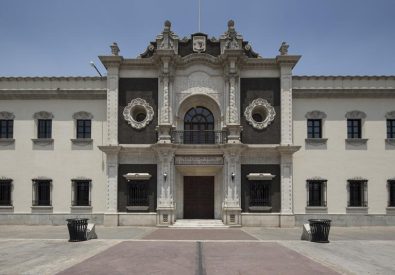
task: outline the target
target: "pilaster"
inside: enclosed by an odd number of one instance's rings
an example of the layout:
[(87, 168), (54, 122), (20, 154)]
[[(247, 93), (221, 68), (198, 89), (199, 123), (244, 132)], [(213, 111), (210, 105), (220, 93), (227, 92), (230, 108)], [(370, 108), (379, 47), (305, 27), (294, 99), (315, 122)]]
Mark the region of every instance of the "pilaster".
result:
[(174, 187), (175, 179), (175, 173), (174, 158), (175, 150), (171, 144), (157, 144), (152, 147), (157, 154), (158, 163), (157, 194), (157, 226), (168, 226), (174, 223), (175, 219), (175, 208), (174, 195), (175, 185)]
[(247, 147), (241, 144), (228, 144), (224, 146), (224, 174), (223, 178), (224, 182), (223, 186), (224, 194), (224, 200), (222, 206), (222, 210), (223, 222), (228, 225), (233, 226), (241, 226), (241, 161), (240, 159), (242, 151)]

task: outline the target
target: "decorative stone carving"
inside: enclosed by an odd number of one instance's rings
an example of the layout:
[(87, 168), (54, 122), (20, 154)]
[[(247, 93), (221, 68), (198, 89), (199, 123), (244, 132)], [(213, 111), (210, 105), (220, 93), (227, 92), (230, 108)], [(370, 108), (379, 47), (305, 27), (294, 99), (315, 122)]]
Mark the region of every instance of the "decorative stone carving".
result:
[(315, 177), (311, 177), (307, 178), (307, 181), (326, 181), (328, 180), (319, 176), (313, 176)]
[[(276, 113), (274, 109), (267, 100), (260, 98), (256, 98), (258, 99), (253, 100), (250, 105), (249, 104), (245, 110), (244, 115), (249, 124), (256, 129), (261, 130), (267, 128), (274, 119), (276, 115)], [(257, 121), (254, 117), (254, 116), (260, 120), (261, 121)]]
[(270, 173), (250, 173), (246, 176), (250, 181), (259, 180), (271, 180), (276, 176)]
[(163, 123), (169, 123), (169, 111), (170, 113), (169, 104), (169, 77), (167, 76), (166, 75), (163, 79), (163, 102), (162, 111), (162, 115), (161, 119)]
[(157, 48), (160, 50), (173, 50), (176, 55), (178, 52), (178, 42), (179, 38), (178, 37), (175, 33), (171, 31), (171, 22), (167, 19), (164, 24), (164, 29), (162, 33), (158, 35), (156, 39), (157, 41)]
[(148, 180), (153, 176), (148, 173), (128, 173), (122, 176), (125, 177), (127, 181), (134, 180)]
[(193, 51), (198, 53), (205, 52), (206, 50), (206, 37), (204, 36), (193, 36)]
[(387, 112), (386, 114), (386, 118), (389, 119), (395, 119), (395, 111), (390, 111), (392, 112)]
[(54, 115), (52, 113), (44, 111), (39, 111), (41, 112), (36, 112), (33, 116), (34, 119), (53, 119), (54, 117)]
[(229, 95), (229, 122), (232, 123), (237, 123), (238, 121), (238, 114), (236, 104), (236, 88), (235, 77), (231, 77), (229, 83), (229, 90), (230, 88)]
[(223, 54), (225, 50), (238, 50), (242, 49), (242, 40), (243, 40), (242, 36), (237, 33), (234, 26), (234, 21), (229, 19), (228, 24), (228, 30), (220, 37), (221, 43), (221, 54)]
[(280, 45), (279, 51), (281, 55), (288, 55), (288, 50), (289, 46), (286, 42), (282, 42), (281, 47)]
[(321, 111), (315, 110), (313, 111), (307, 112), (305, 116), (308, 119), (325, 119), (327, 117), (326, 113), (325, 113)]
[(0, 113), (0, 119), (9, 120), (11, 120), (15, 118), (15, 115), (13, 113), (5, 111), (1, 112)]
[(124, 109), (123, 114), (124, 118), (133, 128), (138, 129), (142, 129), (146, 127), (152, 120), (154, 115), (154, 111), (152, 107), (143, 99), (139, 98), (134, 98)]
[(358, 110), (352, 110), (354, 111), (347, 112), (345, 116), (348, 119), (365, 119), (366, 117), (366, 113), (363, 112)]
[(92, 119), (93, 117), (94, 116), (90, 113), (83, 111), (79, 111), (81, 112), (77, 112), (73, 114), (73, 119), (77, 120), (78, 119)]
[(175, 158), (175, 165), (223, 165), (224, 161), (223, 156), (219, 155), (208, 155), (204, 156), (200, 155), (176, 155)]
[(117, 56), (119, 55), (120, 50), (116, 42), (112, 42), (114, 43), (110, 46), (112, 55)]

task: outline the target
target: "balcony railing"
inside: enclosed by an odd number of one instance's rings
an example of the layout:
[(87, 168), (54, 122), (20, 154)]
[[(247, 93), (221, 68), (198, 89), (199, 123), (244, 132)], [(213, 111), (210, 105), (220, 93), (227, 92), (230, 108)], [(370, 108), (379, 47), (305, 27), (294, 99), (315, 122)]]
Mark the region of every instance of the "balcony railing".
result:
[(171, 138), (172, 136), (172, 143), (179, 144), (222, 144), (226, 143), (226, 131), (203, 130), (190, 130), (180, 131), (172, 131)]

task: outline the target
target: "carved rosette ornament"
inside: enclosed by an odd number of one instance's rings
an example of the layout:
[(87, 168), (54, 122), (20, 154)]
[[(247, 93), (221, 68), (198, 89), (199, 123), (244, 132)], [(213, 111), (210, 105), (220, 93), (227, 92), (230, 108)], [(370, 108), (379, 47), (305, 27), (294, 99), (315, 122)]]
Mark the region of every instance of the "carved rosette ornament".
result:
[(135, 98), (125, 107), (123, 112), (124, 118), (133, 128), (138, 129), (142, 129), (146, 127), (152, 120), (154, 115), (154, 111), (152, 107), (143, 99), (139, 98)]
[(267, 128), (274, 119), (276, 115), (275, 109), (270, 104), (267, 100), (260, 98), (256, 98), (258, 99), (253, 100), (250, 105), (249, 104), (245, 110), (244, 115), (246, 119), (253, 128), (260, 130)]

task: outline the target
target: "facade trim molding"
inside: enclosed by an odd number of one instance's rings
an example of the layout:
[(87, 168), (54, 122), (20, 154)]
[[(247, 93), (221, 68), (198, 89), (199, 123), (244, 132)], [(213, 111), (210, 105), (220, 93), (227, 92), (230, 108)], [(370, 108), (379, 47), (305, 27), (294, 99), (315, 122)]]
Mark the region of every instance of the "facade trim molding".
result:
[(352, 110), (354, 111), (350, 111), (345, 114), (345, 117), (348, 119), (365, 119), (366, 117), (366, 113), (363, 112), (358, 110)]
[(318, 110), (314, 110), (314, 111), (307, 112), (305, 116), (308, 119), (325, 119), (327, 117), (326, 113), (323, 112)]

